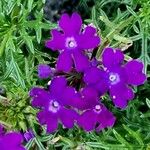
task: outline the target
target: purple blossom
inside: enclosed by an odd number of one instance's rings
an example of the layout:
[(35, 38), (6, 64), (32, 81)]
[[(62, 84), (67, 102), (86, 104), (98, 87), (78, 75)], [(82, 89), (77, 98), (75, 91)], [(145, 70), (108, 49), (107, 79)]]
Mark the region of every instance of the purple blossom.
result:
[(23, 138), (21, 134), (16, 132), (12, 132), (8, 133), (0, 135), (0, 150), (25, 150), (25, 149), (21, 144), (21, 143), (23, 140)]
[(93, 67), (87, 70), (84, 75), (84, 80), (87, 84), (92, 86), (97, 89), (100, 93), (101, 95), (108, 91), (114, 103), (117, 107), (124, 108), (127, 106), (127, 102), (132, 99), (134, 98), (134, 94), (132, 88), (131, 90), (131, 86), (136, 86), (140, 85), (144, 83), (146, 79), (146, 75), (142, 72), (143, 68), (143, 64), (137, 60), (133, 60), (126, 63), (127, 64), (122, 63), (124, 62), (124, 57), (123, 53), (119, 50), (118, 49), (106, 48), (103, 53), (102, 58), (102, 62), (104, 67), (104, 71), (101, 69), (97, 67)]
[(38, 65), (38, 77), (42, 79), (44, 79), (50, 77), (52, 75), (52, 71), (50, 67), (51, 66), (49, 66), (45, 64), (42, 64)]
[[(105, 106), (100, 103), (99, 104), (99, 99), (98, 94), (96, 90), (90, 87), (86, 87), (82, 89), (78, 92), (74, 89), (70, 87), (70, 88), (67, 89), (67, 93), (71, 95), (68, 96), (73, 100), (70, 101), (70, 105), (82, 111), (82, 114), (78, 117), (77, 121), (78, 125), (84, 129), (84, 130), (89, 131), (96, 129), (96, 131), (99, 131), (107, 127), (110, 127), (114, 125), (116, 119), (115, 118), (112, 113), (107, 110)], [(97, 123), (99, 125), (96, 127)]]
[[(98, 95), (97, 91), (92, 88), (88, 87), (86, 87), (82, 89), (78, 92), (73, 88), (72, 87), (68, 87), (65, 92), (69, 94), (69, 96), (67, 95), (68, 96), (64, 98), (68, 101), (69, 105), (80, 110), (84, 110), (92, 108), (94, 105), (95, 107), (95, 103), (96, 105), (98, 100)], [(71, 101), (69, 100), (70, 98), (71, 100)]]
[(58, 121), (62, 121), (61, 122), (64, 126), (68, 128), (72, 128), (74, 124), (74, 121), (77, 119), (78, 115), (74, 110), (69, 107), (67, 100), (68, 99), (71, 101), (69, 93), (67, 93), (66, 89), (68, 88), (66, 79), (63, 77), (57, 77), (52, 80), (48, 91), (38, 87), (34, 87), (30, 92), (30, 96), (33, 97), (32, 105), (36, 107), (40, 107), (42, 110), (37, 114), (40, 124), (45, 125), (47, 125), (47, 132), (52, 132), (56, 130), (58, 125)]
[(23, 134), (24, 138), (27, 142), (31, 140), (33, 137), (34, 139), (34, 134), (32, 130), (30, 130), (32, 129), (28, 130)]
[(112, 127), (114, 124), (116, 119), (111, 112), (107, 110), (105, 106), (98, 102), (97, 103), (94, 107), (83, 112), (79, 118), (78, 119), (77, 124), (85, 130), (87, 131), (91, 131), (95, 129), (96, 131), (100, 131), (105, 128), (108, 127)]
[(73, 13), (71, 17), (67, 14), (63, 14), (60, 19), (59, 21), (59, 25), (60, 29), (54, 29), (51, 31), (52, 39), (47, 41), (46, 43), (46, 47), (47, 47), (53, 50), (53, 51), (57, 50), (61, 53), (60, 54), (58, 58), (56, 67), (59, 71), (63, 71), (67, 72), (71, 70), (71, 69), (74, 64), (77, 71), (82, 71), (86, 69), (90, 64), (89, 63), (88, 58), (84, 53), (85, 50), (88, 49), (92, 49), (96, 47), (97, 47), (100, 42), (100, 38), (96, 35), (96, 28), (89, 26), (87, 26), (82, 32), (82, 21), (80, 15), (77, 13)]

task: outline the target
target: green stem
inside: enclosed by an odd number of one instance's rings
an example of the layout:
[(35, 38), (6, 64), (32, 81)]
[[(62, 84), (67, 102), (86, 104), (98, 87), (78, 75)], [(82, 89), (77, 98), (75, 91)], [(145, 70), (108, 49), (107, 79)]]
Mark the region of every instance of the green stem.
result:
[(134, 18), (134, 16), (132, 16), (127, 19), (119, 23), (121, 24), (118, 25), (108, 34), (106, 36), (103, 40), (100, 47), (99, 48), (97, 52), (96, 57), (98, 60), (100, 58), (103, 50), (111, 41), (113, 39), (114, 35), (120, 33), (121, 30), (130, 24), (131, 24)]

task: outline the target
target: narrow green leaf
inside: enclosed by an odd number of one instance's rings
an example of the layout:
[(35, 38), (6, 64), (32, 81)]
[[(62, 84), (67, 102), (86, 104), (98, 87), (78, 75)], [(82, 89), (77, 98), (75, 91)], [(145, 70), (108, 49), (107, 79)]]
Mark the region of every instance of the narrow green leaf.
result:
[(131, 7), (127, 6), (126, 6), (128, 11), (133, 15), (133, 16), (138, 17), (137, 15)]
[(135, 25), (133, 25), (133, 28), (136, 33), (139, 34), (140, 32), (137, 26)]
[(146, 99), (146, 103), (149, 108), (150, 108), (150, 101), (147, 97)]
[(92, 19), (94, 24), (98, 29), (98, 26), (96, 16), (96, 8), (94, 6), (92, 9)]
[(32, 146), (35, 141), (35, 138), (31, 139), (25, 146), (26, 150), (29, 150)]
[(42, 42), (41, 41), (41, 39), (42, 31), (40, 27), (38, 27), (36, 31), (36, 35), (38, 43)]
[(33, 3), (33, 0), (28, 0), (28, 11), (31, 12)]
[(28, 33), (24, 30), (26, 29), (22, 29), (20, 32), (20, 33), (22, 36), (22, 37), (24, 40), (29, 49), (29, 50), (33, 55), (34, 53), (34, 48), (33, 44), (32, 39), (29, 35), (28, 37)]
[(117, 130), (113, 129), (113, 132), (115, 136), (118, 141), (119, 142), (131, 150), (132, 150), (132, 148), (130, 144), (117, 132), (115, 131)]
[(130, 135), (138, 141), (139, 145), (139, 146), (143, 146), (144, 145), (143, 141), (138, 133), (139, 132), (136, 132), (132, 130), (128, 127), (124, 125), (123, 124), (124, 129), (129, 132)]
[(35, 138), (35, 141), (39, 149), (40, 150), (46, 150), (43, 145), (38, 138)]
[(0, 57), (3, 55), (6, 44), (8, 40), (8, 37), (10, 36), (6, 35), (3, 39), (0, 45)]

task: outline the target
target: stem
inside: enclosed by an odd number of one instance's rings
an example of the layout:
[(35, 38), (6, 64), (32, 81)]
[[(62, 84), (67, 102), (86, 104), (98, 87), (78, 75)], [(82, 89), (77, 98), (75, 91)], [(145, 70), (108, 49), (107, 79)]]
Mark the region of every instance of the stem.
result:
[(113, 39), (114, 35), (120, 33), (121, 30), (130, 24), (131, 24), (134, 18), (134, 16), (132, 16), (127, 19), (121, 22), (120, 23), (120, 24), (115, 27), (110, 33), (108, 33), (102, 42), (102, 43), (97, 52), (96, 57), (98, 60), (100, 58), (103, 50), (111, 41)]

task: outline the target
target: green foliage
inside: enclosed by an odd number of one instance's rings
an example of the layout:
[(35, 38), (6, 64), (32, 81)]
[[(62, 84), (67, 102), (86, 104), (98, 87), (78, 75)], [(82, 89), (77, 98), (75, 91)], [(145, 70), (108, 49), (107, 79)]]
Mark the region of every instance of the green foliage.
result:
[[(35, 67), (34, 60), (37, 56), (39, 61), (44, 61), (42, 57), (39, 57), (42, 55), (37, 54), (40, 49), (40, 45), (39, 44), (44, 41), (41, 41), (42, 34), (42, 30), (48, 30), (56, 26), (43, 18), (43, 5), (44, 5), (41, 0), (39, 0), (33, 3), (33, 1), (31, 0), (25, 1), (17, 0), (19, 1), (13, 0), (4, 0), (0, 2), (1, 13), (0, 14), (0, 42), (1, 40), (0, 47), (0, 57), (2, 61), (0, 61), (0, 65), (2, 69), (1, 71), (2, 76), (0, 76), (0, 81), (2, 82), (8, 78), (8, 77), (15, 81), (16, 84), (24, 89), (27, 87), (26, 78), (26, 76), (22, 73), (26, 70), (22, 70), (25, 68), (26, 69), (32, 69), (27, 71), (33, 71), (33, 69), (34, 65)], [(31, 57), (32, 61), (28, 61)], [(30, 73), (31, 76), (34, 73)], [(34, 83), (28, 83), (31, 85)], [(26, 65), (28, 65), (28, 68), (27, 67)]]

